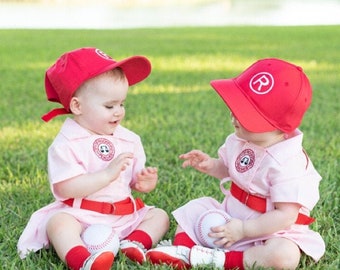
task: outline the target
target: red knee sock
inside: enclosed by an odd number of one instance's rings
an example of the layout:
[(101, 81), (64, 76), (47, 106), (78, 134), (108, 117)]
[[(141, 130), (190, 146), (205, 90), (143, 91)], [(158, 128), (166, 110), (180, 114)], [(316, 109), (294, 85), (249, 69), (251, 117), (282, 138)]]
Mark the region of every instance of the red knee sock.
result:
[(145, 232), (141, 230), (136, 230), (132, 232), (126, 239), (132, 241), (136, 241), (143, 244), (143, 245), (146, 249), (150, 249), (152, 246), (152, 240), (150, 236), (150, 235)]
[(244, 270), (243, 263), (243, 252), (237, 251), (230, 251), (225, 253), (225, 261), (224, 268), (227, 269), (235, 269)]
[(180, 245), (185, 246), (191, 248), (197, 244), (184, 232), (179, 232), (181, 233), (176, 234), (174, 238), (173, 245), (178, 246)]
[(83, 265), (86, 259), (90, 256), (90, 252), (88, 251), (86, 247), (82, 246), (77, 246), (75, 247), (74, 247), (68, 251), (65, 257), (66, 263), (69, 268), (73, 270), (79, 270)]

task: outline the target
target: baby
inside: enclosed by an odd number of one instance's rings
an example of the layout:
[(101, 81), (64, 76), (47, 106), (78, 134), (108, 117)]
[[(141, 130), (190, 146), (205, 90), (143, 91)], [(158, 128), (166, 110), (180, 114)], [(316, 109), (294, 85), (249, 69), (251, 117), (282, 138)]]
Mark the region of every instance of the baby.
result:
[(22, 259), (31, 251), (36, 251), (51, 244), (60, 258), (71, 269), (109, 270), (114, 260), (114, 254), (109, 251), (102, 251), (91, 255), (81, 237), (82, 231), (92, 224), (105, 224), (111, 226), (119, 236), (121, 252), (134, 261), (142, 264), (145, 260), (145, 251), (160, 240), (169, 228), (169, 218), (165, 211), (145, 204), (140, 198), (135, 198), (131, 195), (132, 190), (145, 193), (155, 189), (158, 179), (157, 167), (145, 167), (146, 156), (139, 136), (121, 125), (125, 115), (124, 104), (126, 100), (129, 87), (145, 79), (151, 73), (151, 65), (147, 58), (140, 56), (133, 56), (117, 62), (97, 48), (81, 48), (64, 54), (46, 71), (45, 84), (48, 101), (61, 103), (63, 107), (54, 109), (43, 116), (43, 120), (48, 121), (61, 114), (72, 114), (73, 118), (67, 118), (48, 151), (48, 173), (51, 188), (55, 201), (34, 213), (21, 236), (18, 243), (18, 249)]

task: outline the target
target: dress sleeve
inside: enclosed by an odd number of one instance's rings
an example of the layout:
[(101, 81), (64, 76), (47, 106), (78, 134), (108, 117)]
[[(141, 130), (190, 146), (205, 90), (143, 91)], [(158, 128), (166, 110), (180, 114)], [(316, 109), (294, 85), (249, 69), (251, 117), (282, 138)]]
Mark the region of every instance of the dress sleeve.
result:
[(321, 177), (315, 169), (312, 163), (306, 155), (302, 154), (288, 160), (278, 169), (272, 172), (271, 171), (270, 179), (274, 179), (271, 182), (270, 193), (272, 202), (293, 202), (298, 203), (311, 211), (319, 199), (319, 184)]
[(83, 174), (87, 172), (81, 162), (77, 160), (76, 156), (73, 154), (72, 150), (64, 145), (52, 145), (48, 151), (48, 174), (52, 192), (56, 198), (61, 199), (65, 198), (59, 198), (55, 193), (53, 189), (53, 184), (55, 184), (71, 178)]

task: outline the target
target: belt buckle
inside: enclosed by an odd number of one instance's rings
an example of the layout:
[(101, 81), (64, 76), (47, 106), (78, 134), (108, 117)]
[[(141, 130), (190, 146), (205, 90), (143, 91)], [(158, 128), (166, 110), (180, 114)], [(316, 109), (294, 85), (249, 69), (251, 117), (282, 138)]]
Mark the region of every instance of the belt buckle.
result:
[(114, 215), (117, 207), (116, 206), (114, 203), (109, 204), (111, 205), (111, 214), (113, 214)]
[(250, 193), (246, 192), (246, 196), (244, 202), (244, 204), (248, 206), (247, 202), (248, 204), (248, 198), (249, 200)]

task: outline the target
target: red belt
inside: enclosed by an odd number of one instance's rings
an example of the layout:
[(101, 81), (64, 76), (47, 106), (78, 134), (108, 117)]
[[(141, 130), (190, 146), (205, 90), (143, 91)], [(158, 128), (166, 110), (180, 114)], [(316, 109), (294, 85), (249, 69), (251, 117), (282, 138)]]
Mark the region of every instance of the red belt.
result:
[[(242, 189), (233, 182), (232, 182), (230, 190), (231, 194), (239, 201), (247, 206), (252, 209), (259, 212), (264, 213), (266, 212), (266, 198), (265, 198), (250, 194)], [(304, 225), (308, 225), (315, 221), (315, 219), (306, 215), (299, 213), (297, 219), (295, 223), (298, 224)]]
[[(81, 203), (79, 208), (87, 210), (89, 210), (97, 212), (104, 214), (121, 215), (126, 215), (131, 214), (140, 209), (144, 207), (144, 203), (140, 198), (136, 198), (134, 203), (131, 198), (128, 198), (121, 201), (116, 202), (112, 203), (104, 202), (93, 201), (84, 199), (81, 200)], [(73, 198), (66, 200), (62, 202), (64, 203), (72, 207), (73, 207), (74, 200)]]

